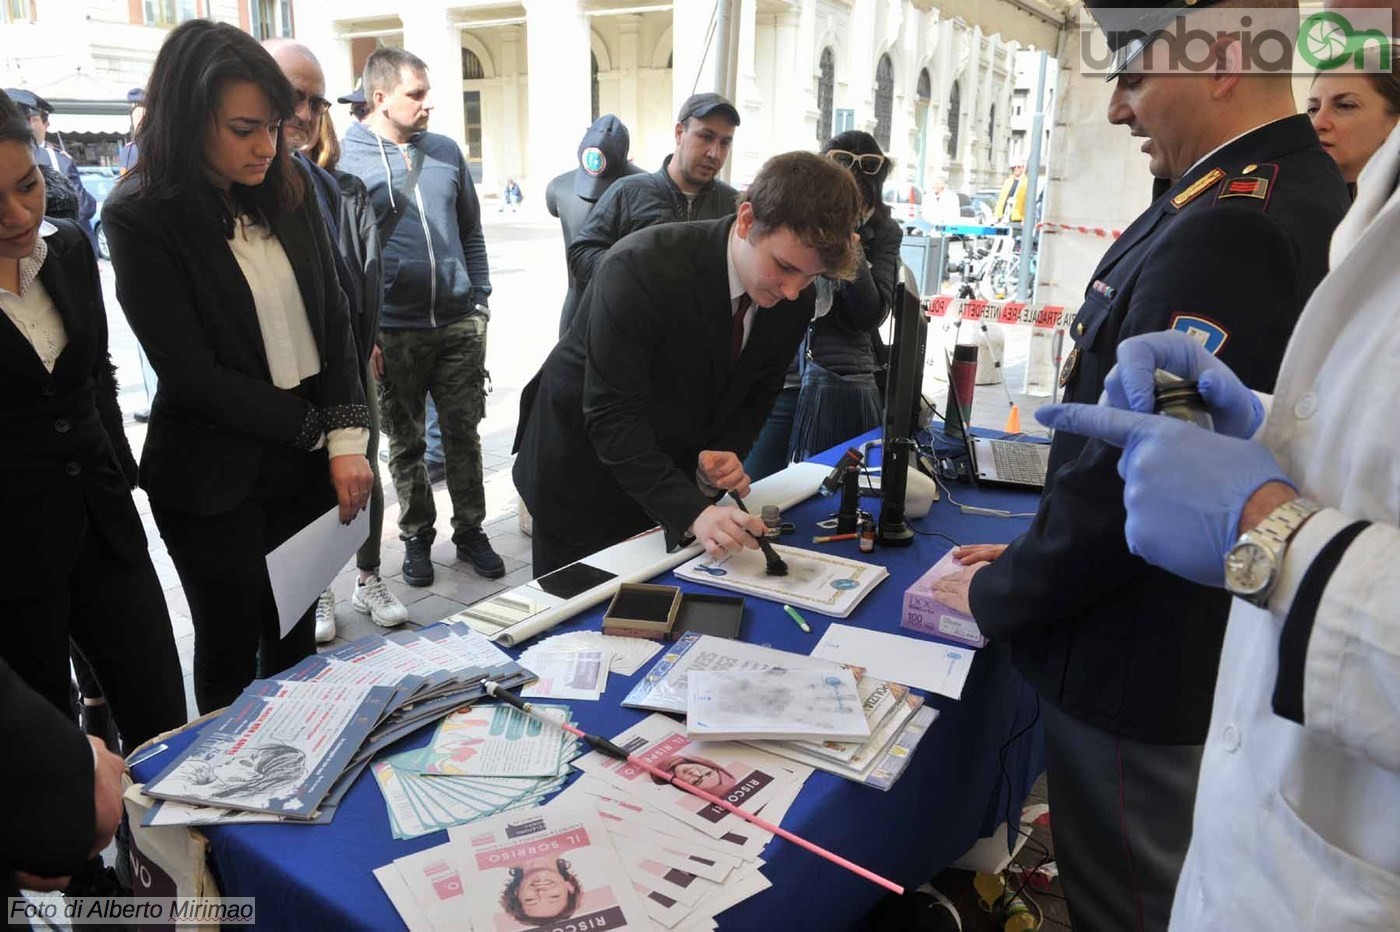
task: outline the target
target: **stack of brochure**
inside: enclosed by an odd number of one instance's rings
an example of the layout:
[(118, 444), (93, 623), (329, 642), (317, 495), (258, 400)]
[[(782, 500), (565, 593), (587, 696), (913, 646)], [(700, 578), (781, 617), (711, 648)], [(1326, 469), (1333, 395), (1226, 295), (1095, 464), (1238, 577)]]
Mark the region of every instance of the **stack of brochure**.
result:
[[(396, 860), (374, 872), (407, 926), (414, 930), (460, 930), (469, 926), (477, 932), (520, 932), (539, 929), (666, 929), (672, 932), (710, 932), (719, 913), (769, 887), (759, 855), (772, 836), (729, 813), (652, 778), (628, 764), (594, 753), (576, 761), (584, 776), (548, 804), (525, 813), (509, 813), (449, 830), (449, 843)], [(691, 742), (675, 722), (657, 714), (612, 739), (660, 767), (673, 768), (702, 787), (730, 796), (741, 789), (743, 806), (777, 823), (783, 819), (811, 770), (746, 746), (723, 742)]]
[[(576, 739), (562, 729), (551, 727), (505, 704), (481, 703), (455, 711), (442, 721), (429, 746), (397, 754), (375, 762), (371, 768), (386, 802), (393, 838), (412, 838), (512, 810), (534, 806), (562, 787), (577, 749)], [(535, 712), (568, 721), (568, 707), (534, 704)]]
[[(938, 713), (905, 686), (868, 676), (861, 668), (851, 667), (870, 737), (862, 740), (842, 741), (828, 739), (799, 741), (764, 740), (755, 745), (773, 754), (886, 791), (904, 774), (913, 752)], [(622, 702), (627, 707), (683, 714), (688, 710), (689, 674), (709, 671), (758, 672), (771, 670), (836, 672), (844, 669), (840, 663), (713, 636), (688, 634), (671, 646)]]
[(164, 802), (149, 814), (147, 824), (279, 820), (321, 823), (330, 821), (341, 798), (375, 753), (394, 740), (484, 696), (483, 682), (490, 678), (512, 689), (534, 676), (469, 626), (459, 623), (371, 636), (300, 662), (274, 679), (254, 682), (224, 713), (206, 724), (193, 742), (144, 788), (146, 794)]

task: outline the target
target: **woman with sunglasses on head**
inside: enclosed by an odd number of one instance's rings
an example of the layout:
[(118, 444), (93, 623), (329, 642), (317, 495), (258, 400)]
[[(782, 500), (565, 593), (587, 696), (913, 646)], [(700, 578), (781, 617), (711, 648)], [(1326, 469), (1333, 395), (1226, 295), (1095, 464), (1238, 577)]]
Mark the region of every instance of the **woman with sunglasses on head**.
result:
[(368, 421), (347, 304), (337, 279), (329, 234), (311, 190), (283, 147), (279, 125), (294, 109), (293, 89), (271, 56), (248, 35), (227, 24), (194, 19), (171, 32), (160, 49), (146, 93), (147, 114), (139, 132), (141, 159), (105, 203), (104, 217), (122, 307), (160, 378), (141, 464), (141, 482), (151, 499), (152, 513), (183, 584), (195, 629), (194, 688), (201, 714), (227, 705), (256, 677), (278, 672), (314, 651), (314, 606), (281, 638), (265, 555), (330, 508), (347, 524), (367, 504), (373, 477), (365, 456)]
[(880, 425), (883, 407), (876, 372), (885, 362), (886, 350), (877, 330), (892, 306), (900, 261), (901, 229), (880, 196), (891, 165), (872, 135), (853, 129), (833, 136), (822, 149), (822, 154), (851, 170), (865, 208), (852, 235), (860, 241), (863, 262), (854, 281), (838, 282), (818, 278), (815, 317), (768, 421), (744, 465), (754, 481)]
[(1392, 46), (1390, 50), (1391, 69), (1364, 73), (1330, 71), (1320, 72), (1314, 77), (1305, 109), (1323, 146), (1336, 162), (1354, 199), (1359, 174), (1400, 120), (1400, 63), (1393, 57), (1400, 52), (1400, 46)]

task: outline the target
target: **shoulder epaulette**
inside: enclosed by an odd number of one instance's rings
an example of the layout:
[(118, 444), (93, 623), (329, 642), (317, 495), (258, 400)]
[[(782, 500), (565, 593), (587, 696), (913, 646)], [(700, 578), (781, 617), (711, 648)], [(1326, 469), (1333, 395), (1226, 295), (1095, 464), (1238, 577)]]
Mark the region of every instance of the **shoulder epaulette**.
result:
[(1214, 203), (1219, 203), (1227, 200), (1235, 204), (1255, 204), (1262, 209), (1266, 209), (1278, 176), (1279, 168), (1276, 163), (1248, 164), (1240, 172), (1225, 179), (1218, 189)]

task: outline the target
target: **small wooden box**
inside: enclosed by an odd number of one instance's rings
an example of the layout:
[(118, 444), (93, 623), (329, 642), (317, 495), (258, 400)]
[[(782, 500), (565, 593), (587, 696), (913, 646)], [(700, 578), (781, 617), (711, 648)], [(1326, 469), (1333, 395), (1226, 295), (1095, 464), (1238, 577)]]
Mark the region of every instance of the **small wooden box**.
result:
[(603, 618), (603, 633), (610, 635), (637, 637), (663, 641), (669, 639), (681, 602), (681, 591), (678, 587), (647, 584), (622, 583)]

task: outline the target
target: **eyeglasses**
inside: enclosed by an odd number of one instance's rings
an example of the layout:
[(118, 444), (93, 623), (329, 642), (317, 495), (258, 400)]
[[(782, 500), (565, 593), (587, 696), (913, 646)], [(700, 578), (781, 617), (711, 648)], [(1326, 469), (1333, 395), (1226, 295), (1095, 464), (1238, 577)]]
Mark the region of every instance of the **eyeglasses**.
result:
[(332, 105), (331, 101), (321, 96), (310, 95), (295, 89), (293, 94), (294, 110), (299, 109), (304, 104), (308, 104), (312, 116), (321, 116), (328, 112)]
[(826, 157), (853, 171), (858, 169), (865, 174), (872, 175), (879, 173), (886, 161), (885, 155), (872, 153), (858, 154), (843, 150), (832, 149), (826, 153)]

